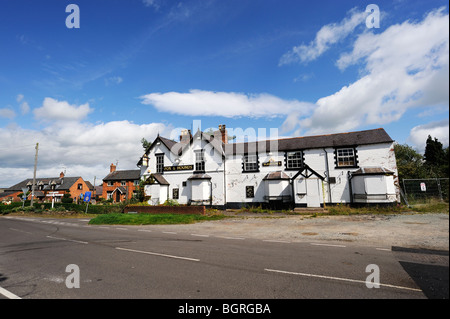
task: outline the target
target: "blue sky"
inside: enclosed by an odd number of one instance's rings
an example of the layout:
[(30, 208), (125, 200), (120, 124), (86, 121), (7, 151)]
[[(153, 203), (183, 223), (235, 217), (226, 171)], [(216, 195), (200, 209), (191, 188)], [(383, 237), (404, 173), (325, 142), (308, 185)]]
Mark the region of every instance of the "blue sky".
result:
[[(316, 1), (196, 0), (178, 1), (156, 0), (42, 0), (4, 0), (0, 5), (0, 187), (9, 185), (31, 176), (35, 143), (40, 142), (38, 176), (58, 176), (63, 169), (68, 176), (81, 175), (92, 182), (106, 176), (110, 162), (119, 162), (118, 169), (133, 169), (141, 153), (140, 138), (151, 140), (159, 133), (166, 136), (175, 135), (180, 128), (191, 128), (194, 121), (201, 121), (202, 129), (225, 124), (230, 128), (278, 129), (279, 136), (296, 136), (353, 131), (382, 127), (399, 143), (407, 143), (421, 150), (429, 133), (448, 145), (449, 102), (448, 97), (448, 1)], [(77, 4), (80, 11), (80, 28), (66, 28), (66, 5)], [(380, 12), (380, 28), (366, 28), (368, 4), (376, 4)]]

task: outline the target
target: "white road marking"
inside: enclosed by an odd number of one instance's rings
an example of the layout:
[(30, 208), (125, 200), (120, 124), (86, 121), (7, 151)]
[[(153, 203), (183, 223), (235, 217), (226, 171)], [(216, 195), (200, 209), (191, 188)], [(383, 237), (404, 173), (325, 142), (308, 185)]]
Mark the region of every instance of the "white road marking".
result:
[(198, 262), (201, 260), (197, 259), (179, 256), (171, 255), (164, 254), (146, 251), (142, 251), (138, 250), (116, 247), (116, 249), (120, 250), (133, 252), (138, 253), (146, 254), (164, 257), (179, 259)]
[(48, 238), (60, 240), (73, 242), (83, 244), (88, 244), (88, 242), (81, 241), (69, 239), (57, 237), (51, 236), (45, 236)]
[(290, 243), (289, 241), (277, 240), (262, 240), (265, 242), (281, 243)]
[(178, 234), (176, 232), (166, 231), (162, 231), (162, 233), (169, 234)]
[(20, 297), (1, 287), (0, 288), (0, 294), (1, 294), (9, 299), (21, 299)]
[(152, 230), (143, 229), (139, 229), (138, 231), (145, 232), (152, 232)]
[(191, 234), (191, 236), (204, 237), (209, 237), (209, 235), (203, 234)]
[(346, 247), (345, 245), (329, 244), (313, 243), (310, 244), (312, 245), (321, 246), (336, 247)]
[(123, 228), (117, 227), (114, 229), (121, 230), (129, 230), (127, 228)]
[(243, 240), (246, 238), (240, 237), (235, 237), (221, 236), (217, 236), (215, 237), (224, 239), (239, 240)]
[[(342, 281), (360, 283), (366, 284), (366, 281), (352, 279), (321, 275), (302, 273), (285, 271), (281, 270), (267, 269), (265, 269), (265, 271), (272, 272), (288, 274), (292, 275), (310, 277)], [(379, 285), (381, 286), (399, 289), (415, 291), (420, 292), (422, 292), (422, 290), (414, 288), (385, 284), (380, 283)]]
[(376, 250), (387, 251), (391, 251), (391, 249), (389, 248), (375, 248)]

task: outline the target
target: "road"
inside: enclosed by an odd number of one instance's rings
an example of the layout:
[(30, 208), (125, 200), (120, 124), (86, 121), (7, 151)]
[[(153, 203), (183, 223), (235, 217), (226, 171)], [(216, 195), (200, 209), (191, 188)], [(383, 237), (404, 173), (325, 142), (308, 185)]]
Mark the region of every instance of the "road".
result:
[[(97, 298), (116, 299), (128, 298), (189, 299), (222, 299), (379, 298), (448, 298), (448, 252), (439, 252), (381, 248), (329, 242), (296, 242), (261, 240), (242, 237), (216, 236), (209, 234), (166, 231), (164, 227), (132, 226), (98, 226), (88, 225), (88, 219), (56, 219), (44, 218), (0, 217), (0, 298), (45, 299)], [(380, 281), (380, 288), (368, 288), (365, 279), (376, 280), (378, 273)], [(79, 288), (69, 286), (79, 281)], [(69, 265), (75, 265), (79, 272), (73, 270)]]

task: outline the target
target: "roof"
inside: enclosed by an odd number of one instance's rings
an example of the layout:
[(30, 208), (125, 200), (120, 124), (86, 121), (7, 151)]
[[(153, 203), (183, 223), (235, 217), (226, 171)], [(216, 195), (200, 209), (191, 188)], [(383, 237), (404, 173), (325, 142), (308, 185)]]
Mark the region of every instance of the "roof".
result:
[(211, 179), (211, 176), (207, 174), (195, 174), (191, 175), (188, 179), (188, 180), (203, 179)]
[[(55, 190), (67, 190), (77, 181), (82, 177), (78, 176), (76, 177), (66, 177), (62, 178), (58, 177), (48, 178), (36, 178), (36, 187), (41, 182), (44, 186), (44, 190), (50, 190), (50, 184), (55, 184)], [(24, 188), (27, 188), (28, 184), (31, 185), (33, 179), (31, 178), (22, 181), (15, 185), (14, 185), (7, 189), (7, 191), (20, 191)]]
[(168, 181), (164, 178), (162, 174), (159, 173), (155, 173), (151, 175), (155, 178), (155, 180), (161, 185), (170, 185)]
[[(192, 142), (194, 138), (200, 137), (212, 144), (213, 147), (223, 154), (228, 155), (276, 151), (290, 151), (331, 147), (353, 147), (359, 145), (365, 145), (385, 143), (392, 143), (393, 141), (383, 128), (369, 130), (322, 135), (288, 138), (253, 142), (237, 143), (230, 143), (224, 144), (214, 133), (212, 135), (198, 131), (194, 136), (190, 137), (189, 144), (186, 140), (179, 142), (159, 136), (155, 140), (146, 150), (145, 154), (159, 141), (165, 145), (170, 151), (176, 155), (180, 155), (185, 148)], [(138, 166), (142, 164), (142, 156), (137, 164)]]
[(395, 173), (394, 172), (383, 167), (362, 167), (351, 174), (353, 175), (392, 175)]
[(277, 171), (275, 172), (271, 172), (266, 175), (263, 179), (264, 180), (289, 180), (290, 178), (288, 175), (281, 171)]
[(225, 151), (227, 155), (231, 155), (247, 153), (265, 152), (272, 151), (289, 151), (330, 147), (340, 147), (385, 143), (392, 143), (393, 141), (390, 136), (386, 133), (384, 129), (380, 128), (378, 129), (352, 132), (323, 135), (288, 138), (283, 139), (262, 141), (258, 142), (236, 143), (225, 144)]
[(125, 180), (136, 180), (140, 179), (140, 170), (116, 170), (116, 171), (109, 173), (104, 179), (103, 177), (103, 181)]

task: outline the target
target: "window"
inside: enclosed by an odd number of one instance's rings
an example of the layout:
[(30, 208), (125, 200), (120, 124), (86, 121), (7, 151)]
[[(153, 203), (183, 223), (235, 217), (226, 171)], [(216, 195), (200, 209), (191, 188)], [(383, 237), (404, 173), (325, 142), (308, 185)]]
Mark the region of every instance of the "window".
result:
[(164, 171), (164, 154), (157, 154), (156, 157), (156, 172), (159, 173), (163, 173)]
[(351, 148), (343, 148), (341, 149), (337, 149), (336, 152), (336, 161), (337, 167), (352, 167), (357, 166), (356, 158), (355, 153), (355, 149)]
[(254, 186), (246, 186), (246, 198), (254, 198)]
[(199, 171), (204, 172), (205, 170), (205, 165), (204, 150), (199, 150), (201, 151), (195, 151), (195, 171)]
[(134, 180), (133, 184), (134, 186), (138, 186), (140, 182), (139, 180)]
[(259, 169), (258, 159), (258, 155), (245, 155), (243, 158), (243, 171), (247, 172), (258, 171)]
[(80, 183), (78, 183), (77, 188), (78, 190), (82, 190), (83, 188), (82, 184)]
[(113, 186), (113, 182), (112, 181), (108, 181), (107, 184), (107, 186)]
[(286, 168), (289, 169), (298, 169), (302, 167), (302, 159), (303, 155), (301, 151), (298, 151), (294, 152), (287, 152), (286, 157)]
[(121, 181), (121, 186), (126, 186), (126, 181)]
[(179, 199), (179, 188), (173, 188), (172, 193), (172, 199)]
[(113, 192), (111, 191), (107, 191), (107, 200), (114, 198), (113, 197)]

